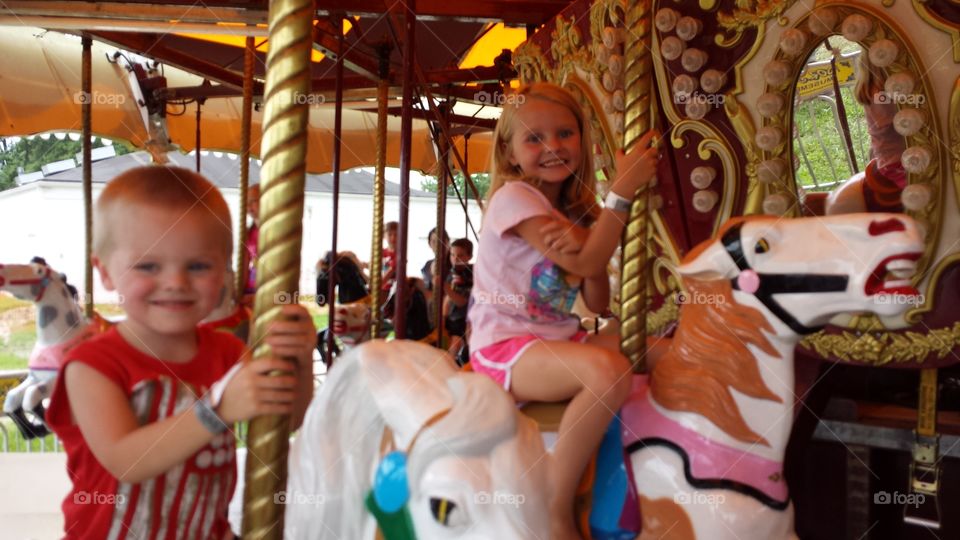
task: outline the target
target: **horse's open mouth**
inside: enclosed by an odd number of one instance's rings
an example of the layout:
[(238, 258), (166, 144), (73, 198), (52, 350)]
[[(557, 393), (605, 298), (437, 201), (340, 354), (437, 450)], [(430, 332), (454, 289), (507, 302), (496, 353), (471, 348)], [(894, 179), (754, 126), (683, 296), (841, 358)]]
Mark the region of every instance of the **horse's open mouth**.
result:
[(882, 261), (872, 272), (865, 285), (865, 294), (869, 296), (880, 294), (893, 294), (914, 296), (919, 294), (918, 290), (911, 285), (911, 278), (916, 270), (916, 262), (922, 254), (918, 252), (890, 256)]

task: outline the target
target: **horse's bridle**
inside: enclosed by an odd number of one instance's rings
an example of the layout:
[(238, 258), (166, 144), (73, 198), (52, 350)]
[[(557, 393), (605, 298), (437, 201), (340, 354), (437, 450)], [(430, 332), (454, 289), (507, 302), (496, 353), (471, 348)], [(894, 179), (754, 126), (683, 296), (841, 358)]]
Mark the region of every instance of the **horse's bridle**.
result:
[[(782, 322), (799, 335), (814, 333), (823, 327), (809, 327), (802, 324), (773, 298), (774, 294), (789, 293), (808, 293), (841, 292), (847, 289), (849, 277), (845, 275), (827, 274), (783, 274), (759, 273), (751, 268), (744, 254), (741, 231), (744, 223), (740, 222), (730, 227), (724, 234), (721, 240), (727, 252), (741, 272), (740, 276), (730, 280), (734, 289), (753, 294), (761, 303)], [(743, 287), (745, 274), (754, 279), (751, 287)]]
[[(5, 282), (11, 285), (39, 285), (38, 291), (33, 301), (37, 304), (44, 297), (45, 292), (51, 281), (51, 270), (49, 266), (45, 266), (45, 273), (40, 277), (34, 279), (24, 280), (11, 280), (7, 281), (0, 275), (0, 286), (4, 285)], [(0, 268), (4, 267), (0, 264)]]

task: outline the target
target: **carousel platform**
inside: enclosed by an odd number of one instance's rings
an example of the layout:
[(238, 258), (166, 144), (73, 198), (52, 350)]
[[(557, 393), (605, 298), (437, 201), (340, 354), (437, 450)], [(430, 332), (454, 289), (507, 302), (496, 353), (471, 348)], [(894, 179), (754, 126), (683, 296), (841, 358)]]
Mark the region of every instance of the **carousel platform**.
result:
[(12, 540), (52, 540), (63, 537), (63, 518), (60, 507), (63, 497), (69, 492), (70, 482), (66, 472), (66, 454), (62, 452), (52, 453), (0, 453), (0, 476), (3, 480), (3, 487), (0, 491), (0, 538)]

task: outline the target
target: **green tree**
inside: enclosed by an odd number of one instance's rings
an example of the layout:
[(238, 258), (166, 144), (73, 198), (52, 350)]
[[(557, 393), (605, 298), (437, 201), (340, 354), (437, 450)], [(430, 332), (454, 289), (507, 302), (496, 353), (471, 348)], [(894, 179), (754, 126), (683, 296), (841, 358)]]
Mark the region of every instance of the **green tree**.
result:
[[(471, 200), (475, 200), (475, 195), (472, 189), (465, 186), (464, 177), (462, 173), (456, 173), (453, 180), (457, 188), (456, 192), (453, 188), (448, 187), (447, 193), (448, 197), (457, 198), (457, 191), (463, 196), (465, 195)], [(488, 173), (475, 173), (470, 176), (479, 193), (481, 199), (485, 199), (490, 186), (490, 178)], [(439, 184), (437, 178), (430, 176), (421, 181), (421, 187), (423, 190), (435, 193), (438, 191)]]
[[(23, 138), (14, 143), (10, 143), (5, 140), (0, 140), (0, 191), (16, 187), (16, 178), (18, 174), (40, 171), (42, 166), (46, 164), (74, 157), (83, 149), (80, 141), (74, 141), (67, 138), (60, 140), (52, 136), (45, 140), (41, 137)], [(112, 143), (117, 155), (129, 153), (132, 149), (120, 143)], [(104, 140), (95, 137), (92, 144), (94, 148), (105, 146)]]

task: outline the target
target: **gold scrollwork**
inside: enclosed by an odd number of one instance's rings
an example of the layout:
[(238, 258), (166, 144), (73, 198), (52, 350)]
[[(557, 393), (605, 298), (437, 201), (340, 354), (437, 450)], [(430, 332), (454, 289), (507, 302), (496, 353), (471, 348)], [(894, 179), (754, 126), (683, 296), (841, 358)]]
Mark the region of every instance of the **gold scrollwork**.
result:
[(719, 207), (714, 224), (713, 231), (716, 232), (721, 224), (731, 217), (733, 209), (733, 203), (736, 199), (738, 191), (737, 183), (739, 164), (731, 145), (724, 138), (721, 133), (705, 122), (687, 120), (683, 120), (676, 123), (670, 133), (670, 141), (673, 147), (677, 149), (683, 148), (686, 144), (682, 137), (685, 132), (693, 132), (699, 134), (702, 138), (697, 147), (698, 157), (702, 160), (707, 160), (714, 154), (720, 158), (723, 170), (722, 172), (724, 184)]
[(847, 331), (836, 334), (827, 334), (821, 331), (806, 337), (799, 344), (825, 358), (834, 357), (846, 362), (865, 364), (875, 366), (883, 366), (889, 364), (921, 364), (932, 355), (941, 360), (951, 353), (960, 339), (960, 321), (951, 327), (932, 329), (925, 333), (913, 332), (896, 333), (888, 332), (863, 332), (858, 334)]
[(729, 48), (739, 43), (746, 31), (752, 28), (762, 28), (766, 21), (774, 18), (781, 21), (781, 25), (786, 24), (780, 15), (797, 0), (735, 0), (736, 9), (731, 12), (717, 12), (717, 19), (720, 27), (726, 30), (728, 34), (725, 38), (718, 34), (715, 42), (722, 47)]

